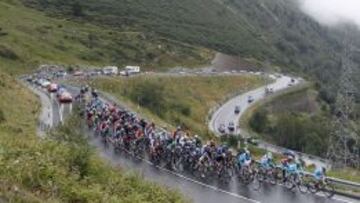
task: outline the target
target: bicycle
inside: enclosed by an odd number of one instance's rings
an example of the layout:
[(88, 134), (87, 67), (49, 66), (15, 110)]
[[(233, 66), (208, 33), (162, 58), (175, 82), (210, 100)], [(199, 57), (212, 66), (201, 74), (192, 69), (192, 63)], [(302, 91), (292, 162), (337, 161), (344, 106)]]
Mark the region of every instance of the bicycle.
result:
[(335, 193), (335, 189), (333, 183), (332, 185), (328, 179), (323, 180), (325, 181), (320, 181), (314, 180), (310, 181), (307, 186), (309, 191), (314, 194), (318, 193), (319, 192), (323, 192), (324, 195), (328, 198), (329, 198), (333, 197)]
[(290, 173), (286, 178), (284, 184), (287, 189), (292, 190), (295, 188), (299, 188), (297, 189), (302, 193), (306, 193), (308, 190), (308, 184), (303, 180), (303, 176), (304, 177), (302, 173)]

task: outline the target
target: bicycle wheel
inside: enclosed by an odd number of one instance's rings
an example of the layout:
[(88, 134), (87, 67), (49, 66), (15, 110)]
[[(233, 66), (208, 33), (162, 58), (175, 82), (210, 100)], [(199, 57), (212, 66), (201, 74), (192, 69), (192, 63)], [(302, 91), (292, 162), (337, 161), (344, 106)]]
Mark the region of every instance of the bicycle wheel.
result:
[(262, 177), (259, 176), (263, 176), (259, 174), (255, 174), (253, 179), (251, 183), (252, 188), (257, 191), (260, 190), (263, 180)]
[(271, 174), (268, 178), (269, 182), (273, 185), (276, 185), (277, 183), (277, 179), (275, 174)]
[(307, 185), (309, 193), (310, 192), (314, 194), (318, 192), (318, 189), (315, 182), (313, 181), (309, 182)]
[(307, 193), (309, 189), (308, 188), (307, 184), (302, 181), (301, 180), (298, 184), (298, 188), (301, 193)]
[(285, 182), (284, 184), (287, 189), (291, 190), (296, 186), (293, 176), (289, 176)]
[(334, 196), (335, 192), (334, 186), (332, 184), (326, 183), (322, 189), (322, 191), (327, 198), (332, 198)]

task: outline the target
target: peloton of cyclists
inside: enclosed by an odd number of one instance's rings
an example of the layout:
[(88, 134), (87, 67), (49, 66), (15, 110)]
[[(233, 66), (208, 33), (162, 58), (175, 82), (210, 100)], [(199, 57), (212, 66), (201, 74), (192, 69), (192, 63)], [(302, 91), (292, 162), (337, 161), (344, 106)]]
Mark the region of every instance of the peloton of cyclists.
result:
[[(235, 163), (238, 169), (243, 170), (247, 169), (251, 173), (251, 165), (254, 161), (249, 150), (245, 148), (241, 153), (234, 157), (230, 149), (225, 145), (218, 145), (213, 141), (209, 141), (203, 145), (198, 135), (191, 136), (187, 133), (183, 131), (181, 127), (177, 127), (175, 131), (171, 134), (166, 132), (158, 133), (154, 123), (149, 123), (143, 119), (139, 119), (136, 115), (129, 112), (118, 107), (114, 104), (107, 103), (99, 99), (98, 95), (96, 90), (92, 89), (91, 93), (93, 96), (92, 100), (86, 105), (86, 117), (89, 129), (95, 129), (104, 137), (108, 138), (114, 143), (123, 143), (127, 146), (134, 141), (136, 147), (141, 143), (146, 143), (146, 146), (149, 151), (150, 156), (159, 156), (164, 157), (168, 155), (172, 157), (176, 153), (180, 156), (186, 155), (188, 159), (193, 160), (194, 165), (193, 168), (197, 168), (200, 166), (213, 166), (217, 171), (221, 171), (222, 168), (229, 163)], [(300, 173), (302, 169), (301, 165), (292, 151), (286, 151), (280, 165), (283, 170), (284, 182), (290, 175)], [(272, 153), (268, 152), (263, 155), (259, 161), (259, 167), (266, 170), (271, 170), (276, 167)], [(314, 176), (316, 180), (320, 181), (324, 180), (325, 172), (324, 168), (318, 168), (314, 172)], [(176, 160), (172, 160), (173, 165)]]

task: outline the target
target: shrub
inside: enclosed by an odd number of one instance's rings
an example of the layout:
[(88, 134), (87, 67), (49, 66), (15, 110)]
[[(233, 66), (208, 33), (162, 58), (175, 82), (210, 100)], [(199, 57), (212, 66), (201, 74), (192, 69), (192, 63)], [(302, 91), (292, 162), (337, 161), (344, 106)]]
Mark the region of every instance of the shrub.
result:
[(19, 58), (17, 54), (9, 48), (6, 47), (2, 45), (0, 45), (0, 57), (1, 57), (12, 60), (17, 60)]
[(255, 132), (262, 133), (266, 130), (268, 122), (268, 118), (267, 116), (268, 112), (266, 110), (262, 109), (258, 111), (257, 111), (250, 120), (249, 123), (250, 126)]
[(0, 124), (6, 121), (6, 119), (3, 111), (0, 109)]
[(136, 84), (133, 90), (130, 94), (130, 98), (133, 102), (149, 109), (153, 112), (161, 116), (165, 116), (164, 111), (167, 108), (164, 108), (166, 102), (165, 101), (165, 96), (164, 87), (159, 83), (152, 81), (144, 81), (146, 82)]

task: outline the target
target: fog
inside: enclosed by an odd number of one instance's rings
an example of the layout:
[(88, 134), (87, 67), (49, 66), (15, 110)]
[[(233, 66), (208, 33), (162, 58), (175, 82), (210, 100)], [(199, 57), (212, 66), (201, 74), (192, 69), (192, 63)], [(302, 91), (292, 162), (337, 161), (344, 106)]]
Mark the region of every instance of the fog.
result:
[(353, 23), (360, 27), (360, 0), (300, 0), (301, 7), (303, 11), (317, 20), (321, 23), (331, 26), (335, 26), (344, 23)]

